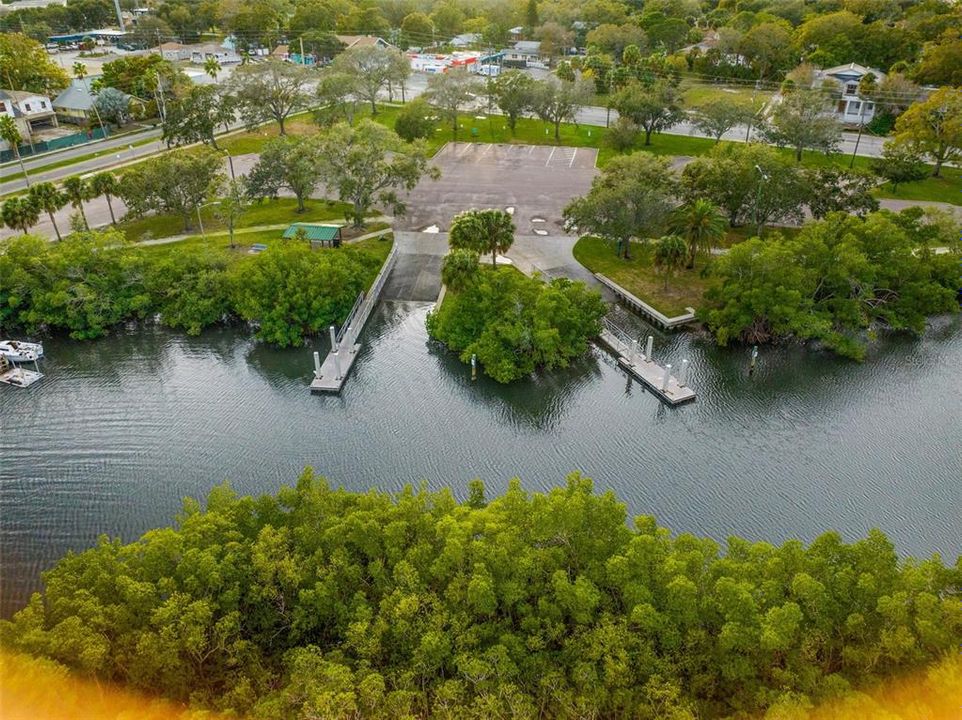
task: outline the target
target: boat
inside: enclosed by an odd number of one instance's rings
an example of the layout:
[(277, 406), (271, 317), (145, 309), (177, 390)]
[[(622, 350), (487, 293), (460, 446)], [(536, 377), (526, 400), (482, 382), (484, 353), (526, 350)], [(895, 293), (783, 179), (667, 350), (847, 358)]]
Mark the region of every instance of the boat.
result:
[(28, 370), (18, 366), (4, 355), (0, 355), (0, 383), (8, 384), (17, 387), (28, 387), (43, 378), (43, 374), (36, 370)]
[(4, 356), (9, 360), (13, 362), (33, 362), (43, 357), (43, 346), (39, 343), (32, 343), (13, 340), (0, 340), (0, 355)]

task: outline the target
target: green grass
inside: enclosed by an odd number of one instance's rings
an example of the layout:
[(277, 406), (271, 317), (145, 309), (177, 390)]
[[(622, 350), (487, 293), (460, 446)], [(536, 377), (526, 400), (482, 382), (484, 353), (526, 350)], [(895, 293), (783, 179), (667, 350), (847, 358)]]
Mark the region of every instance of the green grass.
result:
[[(324, 200), (307, 200), (305, 213), (296, 213), (296, 200), (289, 198), (280, 198), (276, 200), (268, 200), (253, 204), (236, 224), (238, 229), (258, 226), (299, 222), (321, 222), (342, 219), (350, 206), (346, 203)], [(179, 215), (163, 214), (148, 216), (119, 223), (116, 227), (123, 231), (128, 239), (135, 242), (156, 238), (168, 237), (198, 231), (196, 215), (192, 216), (192, 229), (185, 232), (183, 220)], [(216, 217), (216, 206), (208, 206), (201, 210), (204, 229), (208, 234), (223, 231), (225, 227), (223, 222)]]
[(616, 257), (614, 247), (603, 240), (592, 236), (585, 236), (576, 243), (573, 250), (574, 257), (590, 271), (603, 274), (636, 296), (670, 317), (686, 313), (686, 307), (698, 308), (711, 281), (710, 277), (703, 277), (701, 272), (708, 258), (700, 255), (693, 270), (680, 269), (672, 277), (666, 290), (664, 276), (653, 266), (653, 248), (652, 244), (632, 243), (630, 260)]
[(880, 198), (920, 201), (935, 201), (962, 205), (962, 169), (943, 166), (940, 178), (929, 177), (921, 181), (901, 184), (894, 191), (888, 182), (874, 193)]
[(756, 111), (769, 101), (773, 94), (771, 91), (755, 90), (751, 86), (725, 85), (707, 85), (702, 82), (695, 83), (690, 80), (682, 80), (680, 88), (684, 105), (689, 108), (699, 106), (715, 100), (722, 99), (732, 100), (747, 107), (751, 107)]

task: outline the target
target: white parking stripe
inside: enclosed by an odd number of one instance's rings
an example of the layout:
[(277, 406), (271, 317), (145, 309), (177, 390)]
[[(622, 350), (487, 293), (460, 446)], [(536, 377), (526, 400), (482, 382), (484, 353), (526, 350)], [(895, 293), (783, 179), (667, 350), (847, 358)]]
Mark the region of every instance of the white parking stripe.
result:
[(476, 163), (480, 163), (485, 156), (495, 145), (488, 144), (482, 152), (480, 153), (475, 161)]
[(577, 148), (575, 148), (573, 154), (572, 152), (571, 158), (569, 162), (569, 168), (573, 167), (573, 163), (577, 154)]
[(557, 148), (553, 147), (545, 163), (546, 168), (547, 167), (551, 161), (552, 158), (554, 153)]

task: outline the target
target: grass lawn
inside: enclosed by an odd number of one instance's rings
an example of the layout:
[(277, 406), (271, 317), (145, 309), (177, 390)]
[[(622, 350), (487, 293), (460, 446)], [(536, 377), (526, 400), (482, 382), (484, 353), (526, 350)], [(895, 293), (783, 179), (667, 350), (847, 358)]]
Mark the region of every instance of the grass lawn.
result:
[[(236, 225), (238, 229), (257, 226), (298, 222), (321, 222), (342, 219), (349, 208), (348, 204), (335, 201), (321, 200), (310, 200), (306, 202), (306, 210), (302, 213), (296, 213), (296, 200), (292, 198), (281, 198), (252, 204)], [(168, 237), (185, 233), (183, 219), (178, 215), (164, 214), (148, 216), (119, 223), (117, 228), (125, 232), (128, 239), (135, 242), (155, 238)], [(224, 223), (215, 216), (216, 206), (207, 206), (200, 211), (205, 231), (209, 233), (225, 230)], [(192, 219), (193, 231), (197, 230), (196, 214)]]
[(764, 90), (756, 90), (748, 85), (708, 85), (704, 83), (683, 79), (680, 85), (684, 106), (688, 108), (696, 107), (721, 98), (732, 100), (739, 104), (758, 110), (772, 98), (773, 92)]
[(962, 206), (962, 169), (943, 166), (940, 178), (929, 177), (921, 181), (901, 184), (894, 191), (889, 183), (882, 186), (874, 193), (880, 198), (922, 201), (938, 201)]
[(664, 277), (653, 265), (653, 248), (652, 244), (632, 243), (630, 260), (616, 257), (613, 246), (594, 236), (585, 236), (576, 243), (573, 252), (576, 259), (590, 271), (603, 274), (636, 296), (670, 317), (685, 313), (687, 307), (699, 308), (704, 293), (711, 283), (711, 279), (700, 275), (707, 258), (700, 256), (693, 270), (682, 269), (676, 272), (666, 290)]

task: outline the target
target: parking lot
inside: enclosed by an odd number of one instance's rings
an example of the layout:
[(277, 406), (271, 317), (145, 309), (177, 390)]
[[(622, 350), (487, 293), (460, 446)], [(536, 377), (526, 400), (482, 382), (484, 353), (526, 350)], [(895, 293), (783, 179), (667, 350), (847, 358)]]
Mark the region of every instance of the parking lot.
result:
[(584, 194), (589, 188), (596, 171), (597, 150), (590, 148), (524, 145), (506, 145), (456, 142), (445, 145), (434, 158), (434, 163), (441, 169), (442, 177), (439, 181), (423, 180), (407, 197), (408, 214), (398, 221), (401, 228), (415, 230), (435, 225), (442, 231), (448, 230), (453, 215), (468, 208), (501, 208), (513, 213), (518, 235), (557, 235), (562, 233), (562, 210), (571, 199)]

